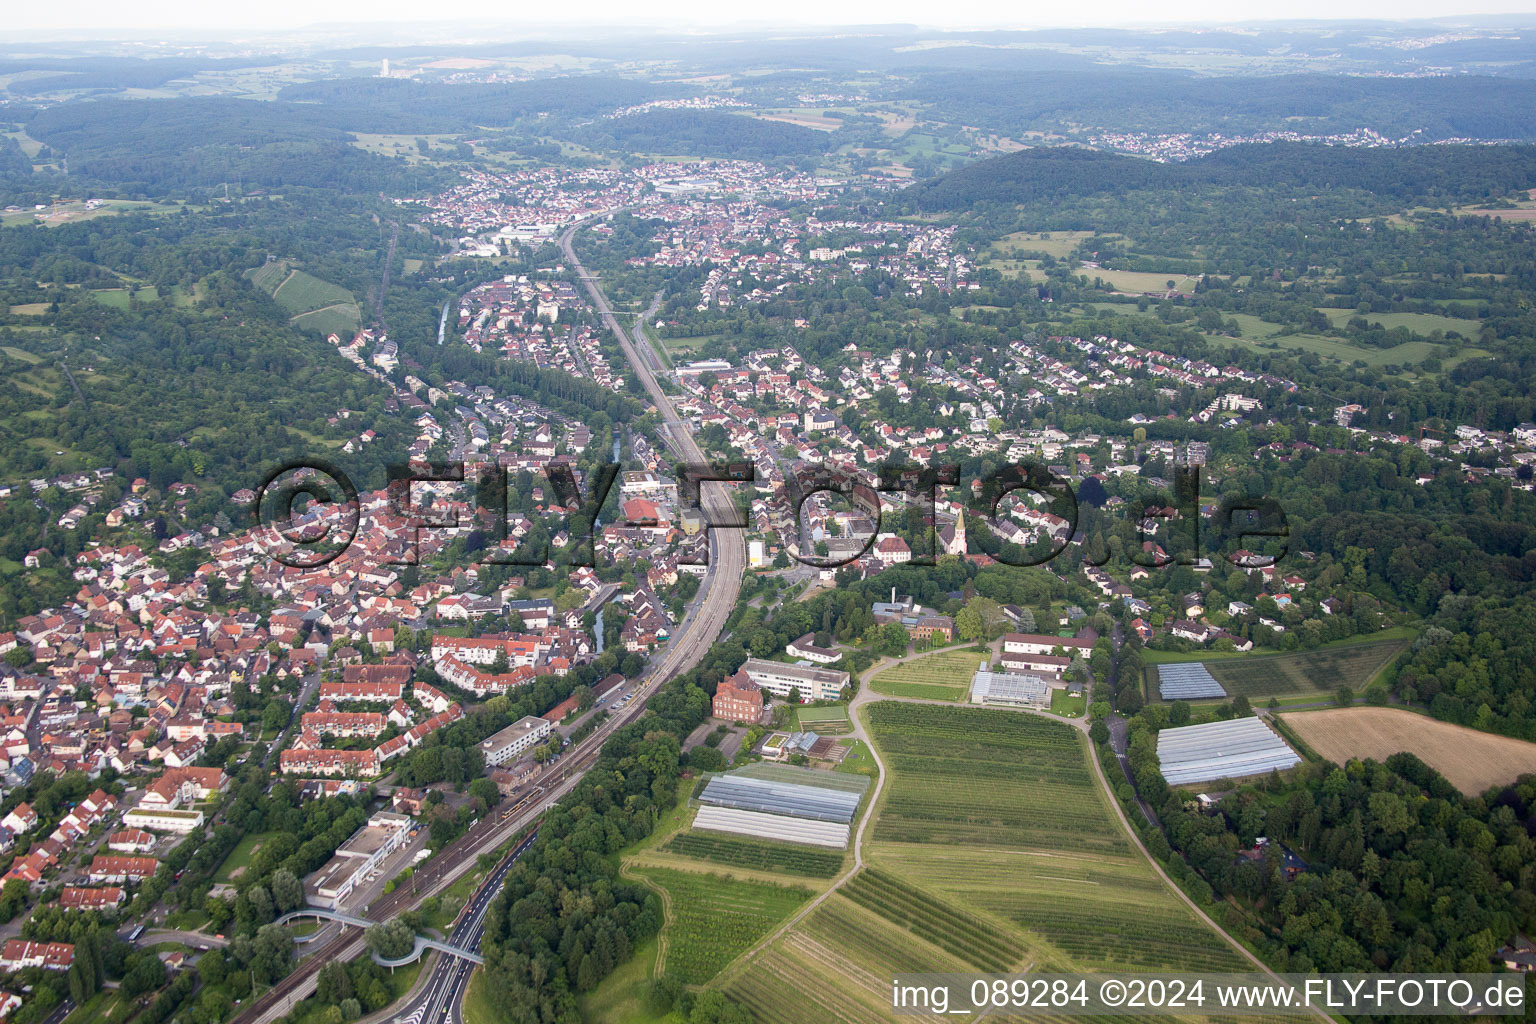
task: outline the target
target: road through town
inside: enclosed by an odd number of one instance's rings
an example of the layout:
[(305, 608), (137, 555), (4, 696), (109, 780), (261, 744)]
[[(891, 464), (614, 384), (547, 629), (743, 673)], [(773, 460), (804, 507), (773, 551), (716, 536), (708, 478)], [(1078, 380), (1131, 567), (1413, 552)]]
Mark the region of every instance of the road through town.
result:
[[(416, 907), (425, 899), (442, 891), (473, 867), (480, 854), (492, 851), (536, 821), (539, 815), (577, 785), (583, 773), (595, 764), (602, 744), (618, 728), (642, 714), (646, 698), (667, 681), (698, 664), (719, 635), (737, 599), (745, 567), (745, 547), (741, 530), (708, 530), (710, 558), (692, 611), (679, 627), (660, 658), (634, 691), (638, 697), (625, 712), (616, 712), (569, 754), (559, 777), (540, 785), (536, 800), (512, 812), (500, 807), (420, 867), (410, 887), (401, 887), (371, 904), (363, 916), (381, 922)], [(582, 266), (573, 249), (576, 224), (561, 237), (561, 246), (607, 326), (613, 332), (641, 384), (665, 422), (667, 443), (684, 462), (703, 462), (703, 456), (650, 369), (616, 319), (603, 292)], [(294, 1005), (314, 991), (316, 976), (326, 962), (351, 959), (364, 952), (363, 932), (349, 929), (314, 952), (297, 969), (243, 1009), (236, 1024), (266, 1024), (288, 1013)], [(721, 483), (704, 483), (701, 488), (701, 503), (711, 522), (726, 522), (734, 512), (730, 494)], [(442, 956), (426, 991), (439, 981), (436, 971), (456, 972), (463, 961)], [(456, 1014), (464, 984), (455, 984), (452, 1005)], [(495, 890), (483, 888), (473, 899), (493, 898)]]

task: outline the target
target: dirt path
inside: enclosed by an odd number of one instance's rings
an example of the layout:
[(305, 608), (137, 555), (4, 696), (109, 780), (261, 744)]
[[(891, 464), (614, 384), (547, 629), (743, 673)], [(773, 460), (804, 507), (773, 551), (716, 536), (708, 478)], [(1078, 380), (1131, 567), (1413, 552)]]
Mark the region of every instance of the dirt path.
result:
[(659, 978), (664, 974), (668, 947), (667, 932), (675, 920), (670, 894), (666, 889), (647, 877), (634, 871), (632, 862), (626, 858), (620, 865), (620, 876), (642, 885), (658, 894), (662, 902), (663, 910), (663, 922), (657, 933), (657, 945), (656, 958), (650, 975), (654, 978)]

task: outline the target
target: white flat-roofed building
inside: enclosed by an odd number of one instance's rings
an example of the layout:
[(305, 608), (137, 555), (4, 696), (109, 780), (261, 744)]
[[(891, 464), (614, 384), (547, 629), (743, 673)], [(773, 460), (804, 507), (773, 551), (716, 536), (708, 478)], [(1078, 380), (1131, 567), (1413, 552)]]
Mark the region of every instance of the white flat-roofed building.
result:
[(379, 867), (387, 856), (403, 845), (413, 823), (409, 816), (381, 810), (338, 848), (331, 860), (306, 881), (306, 894), (309, 903), (329, 909), (336, 909), (367, 876)]
[(1051, 655), (1060, 647), (1068, 657), (1075, 653), (1080, 653), (1085, 659), (1092, 653), (1093, 642), (1086, 639), (1075, 637), (1061, 637), (1037, 634), (1009, 633), (1004, 636), (1003, 650), (1005, 654)]
[(203, 825), (205, 817), (201, 810), (176, 810), (135, 808), (124, 813), (123, 822), (127, 827), (147, 830), (180, 833), (189, 833)]
[(850, 677), (848, 672), (806, 666), (792, 665), (750, 657), (741, 667), (751, 681), (760, 688), (781, 697), (787, 697), (792, 690), (798, 690), (803, 701), (837, 700)]
[(494, 767), (514, 761), (548, 737), (552, 727), (550, 722), (542, 718), (528, 716), (494, 734), (478, 744), (487, 767)]

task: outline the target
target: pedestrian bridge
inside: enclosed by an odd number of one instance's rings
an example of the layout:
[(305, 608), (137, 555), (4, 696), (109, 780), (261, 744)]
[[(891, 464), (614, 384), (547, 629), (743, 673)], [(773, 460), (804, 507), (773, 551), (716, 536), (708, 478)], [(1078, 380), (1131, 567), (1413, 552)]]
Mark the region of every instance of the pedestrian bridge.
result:
[[(484, 958), (478, 954), (446, 942), (425, 937), (416, 934), (412, 951), (404, 957), (393, 960), (384, 958), (370, 950), (370, 955), (375, 962), (386, 967), (396, 967), (415, 962), (426, 949), (432, 949), (468, 960), (476, 964), (484, 964)], [(284, 914), (275, 920), (276, 924), (283, 925), (300, 918), (311, 917), (366, 929), (381, 923), (341, 912), (313, 907), (307, 907)], [(295, 941), (301, 943), (313, 940), (320, 933), (294, 937)]]

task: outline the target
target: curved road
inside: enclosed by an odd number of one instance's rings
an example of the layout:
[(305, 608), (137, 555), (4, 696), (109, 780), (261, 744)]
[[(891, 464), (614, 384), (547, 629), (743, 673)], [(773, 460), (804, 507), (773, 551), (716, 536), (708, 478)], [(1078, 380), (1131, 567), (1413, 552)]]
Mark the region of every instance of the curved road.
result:
[[(419, 891), (400, 889), (369, 907), (367, 917), (381, 921), (409, 909), (461, 876), (480, 852), (494, 848), (576, 785), (581, 775), (595, 763), (603, 741), (619, 727), (643, 713), (644, 695), (697, 664), (717, 638), (736, 602), (745, 567), (745, 544), (740, 530), (710, 531), (710, 564), (703, 578), (693, 613), (683, 622), (657, 665), (634, 691), (640, 697), (626, 713), (614, 715), (572, 752), (558, 782), (551, 784), (535, 806), (511, 818), (486, 819), (423, 867), (434, 875)], [(657, 383), (649, 365), (617, 321), (605, 296), (575, 255), (572, 238), (579, 224), (571, 226), (560, 239), (563, 251), (666, 424), (667, 443), (682, 461), (703, 462), (703, 457), (687, 427)], [(285, 1013), (314, 989), (314, 976), (325, 962), (357, 956), (364, 944), (361, 931), (351, 931), (328, 944), (240, 1015), (239, 1024), (263, 1024)], [(398, 1019), (441, 1020), (451, 1014), (456, 1021), (470, 972), (466, 962), (439, 957), (428, 982)], [(725, 521), (733, 512), (731, 499), (723, 484), (706, 482), (701, 489), (701, 503), (714, 521)], [(476, 895), (474, 943), (478, 944), (484, 908), (499, 889), (502, 871)]]
[[(745, 566), (745, 547), (741, 531), (733, 530), (724, 537), (710, 530), (710, 563), (691, 613), (667, 648), (661, 660), (637, 693), (666, 681), (697, 664), (716, 639), (736, 602)], [(618, 322), (596, 281), (589, 276), (574, 252), (573, 237), (580, 224), (572, 225), (559, 239), (562, 249), (609, 329), (615, 334), (625, 355), (668, 427), (665, 434), (668, 444), (683, 461), (702, 462), (704, 457), (652, 373), (651, 360), (644, 357)], [(390, 1019), (410, 1024), (462, 1024), (462, 1006), (474, 965), (458, 958), (438, 957), (427, 980), (405, 1006), (394, 1011)], [(452, 943), (478, 951), (486, 909), (500, 888), (502, 877), (526, 844), (477, 893), (459, 926), (452, 932)], [(716, 519), (732, 512), (730, 497), (723, 485), (706, 483), (701, 490), (701, 502)], [(638, 714), (644, 702), (635, 700), (631, 714)], [(659, 306), (660, 292), (652, 302), (651, 312)]]
[[(625, 712), (614, 714), (568, 755), (558, 779), (543, 784), (537, 803), (522, 812), (484, 819), (426, 863), (416, 876), (416, 886), (401, 888), (371, 905), (364, 916), (379, 922), (411, 909), (470, 870), (478, 854), (495, 849), (569, 791), (596, 761), (606, 737), (643, 713), (645, 697), (670, 679), (696, 665), (713, 644), (736, 603), (745, 567), (745, 544), (740, 530), (709, 530), (710, 563), (702, 579), (694, 610), (681, 624), (661, 658), (633, 692), (640, 697)], [(571, 239), (580, 223), (571, 226), (559, 240), (566, 256), (666, 424), (667, 443), (682, 461), (703, 462), (702, 454), (648, 366), (614, 316), (605, 296), (575, 255)], [(314, 990), (316, 975), (326, 962), (350, 959), (363, 951), (363, 932), (350, 929), (323, 946), (283, 980), (244, 1008), (236, 1024), (265, 1024), (285, 1014)], [(713, 521), (728, 521), (734, 510), (724, 484), (707, 482), (701, 486), (701, 503)], [(456, 1009), (464, 988), (458, 983), (452, 1006)]]

